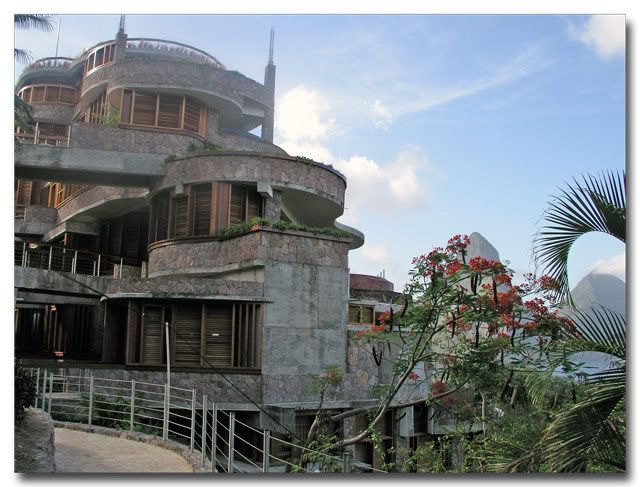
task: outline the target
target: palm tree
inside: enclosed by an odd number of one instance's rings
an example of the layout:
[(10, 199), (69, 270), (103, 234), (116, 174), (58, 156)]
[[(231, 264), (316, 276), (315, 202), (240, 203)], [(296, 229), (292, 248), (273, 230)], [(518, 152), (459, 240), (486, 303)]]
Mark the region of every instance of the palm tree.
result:
[[(625, 437), (626, 357), (626, 321), (624, 317), (605, 308), (592, 308), (584, 311), (570, 310), (576, 330), (568, 330), (566, 336), (551, 345), (548, 350), (550, 359), (546, 373), (551, 374), (572, 355), (581, 352), (601, 352), (613, 358), (613, 364), (609, 369), (586, 376), (586, 395), (569, 408), (557, 415), (545, 431), (544, 456), (551, 471), (573, 472), (584, 471), (590, 463), (599, 465), (608, 470), (625, 470), (626, 441)], [(610, 171), (597, 177), (588, 174), (561, 189), (561, 195), (553, 198), (543, 216), (546, 223), (534, 237), (534, 259), (543, 266), (544, 272), (556, 279), (560, 286), (557, 298), (573, 304), (570, 294), (567, 270), (569, 252), (574, 242), (581, 236), (594, 231), (608, 234), (626, 243), (626, 175), (624, 171), (616, 172)], [(533, 396), (541, 397), (540, 391)]]
[(549, 470), (557, 472), (580, 472), (585, 470), (589, 464), (596, 464), (608, 470), (624, 471), (626, 466), (625, 413), (626, 383), (626, 319), (621, 315), (602, 307), (581, 311), (573, 310), (573, 319), (577, 329), (568, 331), (566, 336), (548, 349), (550, 361), (547, 371), (551, 373), (577, 353), (589, 351), (606, 354), (613, 359), (611, 366), (605, 370), (586, 375), (586, 394), (571, 407), (558, 414), (546, 429), (544, 435), (544, 454)]
[[(29, 14), (16, 14), (14, 17), (14, 24), (16, 28), (23, 29), (35, 28), (46, 31), (53, 30), (53, 25), (51, 21), (51, 17), (47, 15)], [(14, 133), (19, 128), (25, 131), (29, 130), (33, 124), (31, 113), (31, 107), (18, 96), (14, 95)], [(31, 54), (27, 51), (22, 49), (14, 48), (14, 57), (17, 62), (28, 63), (31, 59)], [(14, 136), (15, 146), (15, 150), (20, 150), (21, 146), (18, 138)]]
[[(22, 29), (24, 30), (34, 28), (46, 31), (51, 31), (53, 28), (53, 24), (49, 15), (29, 14), (16, 14), (14, 17), (14, 24), (15, 28)], [(14, 57), (18, 62), (25, 63), (29, 62), (31, 59), (30, 53), (26, 50), (15, 48), (14, 51)]]
[(567, 268), (570, 249), (578, 238), (590, 232), (604, 232), (626, 243), (626, 175), (624, 171), (615, 173), (610, 171), (597, 178), (588, 174), (582, 177), (582, 182), (575, 179), (564, 189), (560, 189), (561, 195), (553, 197), (542, 218), (546, 223), (538, 232), (534, 238), (534, 259), (543, 269), (543, 273), (555, 278), (560, 286), (558, 300), (566, 299), (571, 303)]

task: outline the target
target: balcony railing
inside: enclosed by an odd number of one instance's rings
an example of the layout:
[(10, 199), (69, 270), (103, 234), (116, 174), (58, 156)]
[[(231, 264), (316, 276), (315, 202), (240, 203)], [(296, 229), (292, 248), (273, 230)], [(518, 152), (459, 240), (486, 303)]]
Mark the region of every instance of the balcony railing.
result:
[(69, 147), (69, 136), (60, 136), (40, 135), (36, 136), (35, 134), (15, 134), (18, 139), (23, 143), (41, 145), (48, 145), (62, 147)]
[(153, 38), (128, 38), (126, 49), (139, 49), (144, 50), (149, 49), (161, 51), (169, 54), (173, 54), (182, 57), (182, 56), (211, 64), (220, 69), (225, 69), (225, 66), (213, 56), (204, 51), (188, 45), (173, 41)]
[[(99, 253), (30, 241), (15, 240), (14, 255), (14, 264), (18, 266), (35, 268), (95, 276), (122, 277), (123, 265), (136, 266), (140, 264), (138, 260), (125, 257)], [(118, 276), (113, 275), (117, 265)]]
[(27, 67), (30, 68), (53, 67), (67, 68), (71, 66), (71, 64), (74, 60), (73, 58), (65, 57), (46, 57), (37, 60)]

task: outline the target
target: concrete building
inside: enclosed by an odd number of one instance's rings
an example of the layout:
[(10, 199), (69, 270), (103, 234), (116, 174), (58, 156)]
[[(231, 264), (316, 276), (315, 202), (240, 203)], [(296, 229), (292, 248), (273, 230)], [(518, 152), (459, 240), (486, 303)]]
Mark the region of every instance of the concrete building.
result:
[[(49, 58), (36, 61), (22, 72), (15, 92), (33, 107), (34, 130), (15, 134), (23, 142), (15, 155), (16, 193), (15, 233), (16, 353), (30, 363), (96, 371), (107, 377), (164, 382), (167, 359), (172, 367), (172, 384), (197, 388), (216, 400), (220, 408), (243, 412), (246, 421), (284, 434), (284, 430), (261, 414), (257, 406), (270, 409), (283, 423), (303, 433), (319, 401), (308, 389), (329, 365), (344, 370), (344, 382), (324, 406), (336, 411), (372, 402), (371, 387), (381, 382), (384, 372), (366, 348), (354, 346), (349, 336), (372, 323), (394, 296), (392, 283), (374, 276), (351, 276), (351, 298), (348, 252), (364, 244), (363, 233), (335, 222), (344, 210), (345, 177), (330, 166), (302, 157), (292, 157), (273, 143), (275, 67), (271, 48), (263, 84), (228, 69), (212, 55), (193, 47), (167, 40), (128, 38), (122, 23), (115, 39), (97, 44), (75, 58)], [(363, 445), (356, 450), (360, 459), (373, 462), (371, 446)], [(357, 427), (356, 418), (342, 424), (346, 435)], [(413, 426), (404, 426), (404, 439), (415, 434)], [(391, 438), (393, 426), (389, 420), (383, 438)]]

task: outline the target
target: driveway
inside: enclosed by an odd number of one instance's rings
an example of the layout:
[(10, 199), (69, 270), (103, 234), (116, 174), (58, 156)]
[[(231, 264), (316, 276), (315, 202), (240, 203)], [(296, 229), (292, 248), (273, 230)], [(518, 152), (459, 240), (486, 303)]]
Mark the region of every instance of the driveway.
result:
[(179, 455), (166, 449), (144, 443), (106, 436), (61, 428), (55, 428), (55, 459), (57, 472), (64, 473), (86, 472), (105, 473), (193, 473), (192, 467)]

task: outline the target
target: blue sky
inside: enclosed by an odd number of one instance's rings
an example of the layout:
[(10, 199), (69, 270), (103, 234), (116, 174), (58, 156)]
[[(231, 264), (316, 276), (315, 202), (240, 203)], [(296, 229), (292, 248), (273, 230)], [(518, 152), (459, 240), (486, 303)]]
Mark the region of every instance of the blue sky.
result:
[[(229, 67), (261, 82), (268, 49), (269, 28), (275, 27), (276, 99), (276, 142), (293, 155), (304, 155), (332, 164), (348, 176), (347, 209), (341, 220), (365, 232), (366, 245), (350, 254), (351, 272), (376, 274), (383, 269), (399, 290), (405, 281), (411, 258), (443, 243), (454, 233), (481, 232), (518, 273), (530, 271), (531, 240), (548, 198), (563, 182), (582, 173), (625, 168), (625, 96), (624, 19), (612, 16), (502, 15), (327, 15), (147, 16), (127, 15), (128, 36), (165, 38), (187, 43), (210, 52)], [(611, 238), (595, 234), (579, 240), (569, 259), (572, 285), (594, 267), (624, 277), (624, 246)], [(86, 47), (116, 35), (118, 15), (86, 16), (63, 15), (58, 55), (76, 56)], [(16, 31), (15, 46), (31, 50), (35, 58), (55, 55), (56, 32)]]

